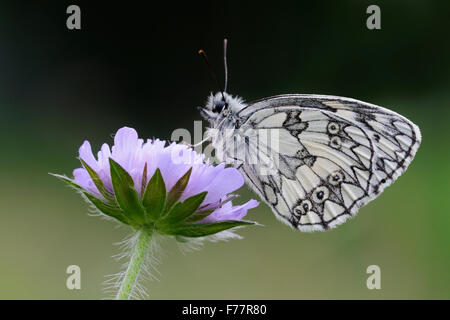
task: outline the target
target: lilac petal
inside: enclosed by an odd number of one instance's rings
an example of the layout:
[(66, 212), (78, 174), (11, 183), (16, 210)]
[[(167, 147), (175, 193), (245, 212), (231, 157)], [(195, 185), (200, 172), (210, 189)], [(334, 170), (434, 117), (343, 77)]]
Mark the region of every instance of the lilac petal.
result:
[(142, 170), (137, 169), (133, 169), (127, 172), (129, 173), (129, 174), (132, 178), (134, 182), (136, 191), (139, 193), (137, 194), (141, 194), (142, 185), (142, 181), (143, 167)]
[(85, 189), (90, 192), (98, 196), (99, 197), (101, 197), (101, 194), (99, 193), (97, 188), (90, 177), (87, 171), (83, 168), (78, 168), (73, 171), (74, 178), (73, 181), (77, 184)]
[(254, 208), (259, 205), (258, 201), (253, 199), (242, 205), (238, 206), (232, 206), (232, 203), (230, 202), (225, 203), (222, 207), (216, 210), (210, 215), (206, 218), (200, 222), (212, 222), (226, 220), (240, 220), (246, 215), (248, 210)]
[(79, 157), (89, 165), (93, 170), (97, 171), (98, 169), (98, 165), (97, 161), (94, 157), (89, 141), (86, 140), (79, 149)]
[(240, 220), (245, 216), (246, 216), (248, 210), (252, 209), (258, 206), (259, 202), (253, 199), (242, 205), (233, 207), (233, 209), (227, 214), (226, 218), (230, 220)]
[(98, 152), (98, 161), (99, 169), (97, 173), (107, 189), (111, 192), (113, 192), (113, 189), (111, 180), (109, 163), (109, 159), (111, 155), (111, 153), (108, 143), (107, 145), (106, 143), (102, 145), (101, 149), (102, 150)]
[(142, 174), (145, 163), (143, 159), (142, 150), (143, 140), (138, 138), (137, 132), (133, 128), (124, 127), (118, 130), (114, 138), (115, 145), (112, 147), (111, 158), (126, 170), (133, 178), (136, 189), (140, 188)]
[(133, 129), (128, 127), (124, 127), (120, 129), (119, 129), (116, 134), (114, 138), (114, 145), (113, 149), (126, 150), (136, 147), (137, 142), (138, 140), (138, 136), (136, 130)]
[(108, 168), (109, 170), (109, 159), (111, 155), (111, 152), (108, 144), (104, 143), (101, 148), (101, 149), (98, 153), (98, 164), (100, 168)]
[(244, 183), (244, 179), (241, 173), (237, 169), (233, 168), (226, 168), (220, 171), (220, 172), (215, 178), (208, 186), (207, 189), (208, 193), (203, 203), (212, 203), (217, 201), (225, 196), (230, 193), (240, 188)]
[(136, 163), (138, 159), (138, 155), (141, 150), (140, 145), (144, 142), (140, 139), (138, 139), (137, 132), (133, 129), (126, 127), (124, 127), (118, 130), (114, 138), (115, 143), (112, 149), (111, 157), (118, 163), (127, 171), (135, 167)]
[[(206, 191), (210, 192), (208, 187), (216, 178), (223, 169), (225, 165), (224, 163), (217, 165), (216, 167), (204, 164), (204, 165), (195, 166), (192, 171), (191, 178), (182, 197), (179, 199), (182, 201), (189, 197), (200, 193)], [(204, 200), (203, 204), (209, 203)]]
[(170, 190), (175, 184), (193, 165), (189, 162), (179, 162), (177, 157), (177, 160), (174, 164), (174, 153), (185, 152), (187, 146), (172, 144), (163, 151), (160, 155), (158, 158), (158, 167), (160, 170), (166, 186), (166, 190)]

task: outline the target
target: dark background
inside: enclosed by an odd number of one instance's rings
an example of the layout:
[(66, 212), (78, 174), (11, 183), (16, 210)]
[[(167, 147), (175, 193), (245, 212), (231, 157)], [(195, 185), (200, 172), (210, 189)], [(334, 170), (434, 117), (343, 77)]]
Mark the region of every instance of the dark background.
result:
[[(217, 89), (197, 51), (204, 48), (221, 82), (223, 77), (222, 38), (229, 38), (229, 92), (243, 97), (247, 101), (282, 93), (318, 93), (351, 97), (387, 107), (409, 118), (421, 128), (424, 140), (408, 172), (377, 200), (361, 210), (358, 217), (337, 229), (326, 233), (305, 234), (293, 231), (277, 222), (266, 205), (262, 204), (248, 216), (263, 223), (266, 227), (243, 230), (246, 240), (220, 244), (210, 244), (202, 251), (182, 255), (169, 240), (158, 282), (148, 283), (152, 298), (293, 298), (450, 298), (450, 264), (449, 159), (450, 41), (450, 1), (307, 1), (245, 2), (241, 1), (149, 2), (73, 2), (59, 1), (11, 3), (0, 3), (0, 298), (102, 298), (101, 285), (103, 275), (117, 272), (120, 266), (109, 257), (118, 250), (110, 244), (120, 240), (128, 231), (114, 229), (114, 225), (86, 215), (87, 207), (77, 196), (46, 173), (53, 172), (70, 174), (77, 165), (77, 149), (85, 139), (91, 140), (95, 153), (103, 142), (112, 143), (111, 134), (124, 125), (135, 127), (141, 137), (168, 139), (175, 128), (193, 129), (193, 121), (200, 119), (196, 107), (202, 105), (211, 90)], [(65, 268), (71, 264), (79, 264), (83, 272), (82, 291), (70, 291), (65, 288)], [(366, 267), (372, 264), (380, 265), (383, 277), (382, 291), (369, 291), (366, 287)], [(81, 30), (68, 30), (66, 9), (71, 3), (81, 6)], [(381, 6), (381, 30), (368, 30), (366, 9), (371, 3)], [(254, 195), (242, 188), (243, 200)]]

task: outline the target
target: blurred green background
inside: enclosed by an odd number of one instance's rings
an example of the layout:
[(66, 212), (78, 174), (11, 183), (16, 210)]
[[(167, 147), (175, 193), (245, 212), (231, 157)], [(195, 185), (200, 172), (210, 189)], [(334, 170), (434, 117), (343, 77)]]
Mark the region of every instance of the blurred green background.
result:
[[(248, 217), (265, 225), (241, 230), (244, 240), (206, 245), (203, 250), (182, 255), (174, 241), (165, 241), (159, 280), (146, 283), (153, 299), (450, 299), (449, 120), (450, 116), (449, 1), (327, 1), (251, 3), (221, 1), (145, 6), (138, 1), (119, 4), (112, 2), (79, 2), (82, 14), (82, 30), (69, 32), (66, 27), (66, 9), (72, 2), (60, 1), (19, 4), (11, 1), (0, 6), (0, 299), (101, 299), (109, 296), (102, 292), (103, 276), (118, 272), (121, 265), (110, 257), (120, 251), (112, 244), (121, 240), (129, 233), (126, 229), (87, 214), (88, 208), (80, 197), (47, 173), (71, 173), (79, 164), (76, 158), (78, 148), (85, 139), (90, 140), (95, 152), (103, 142), (112, 143), (111, 134), (124, 125), (135, 127), (141, 136), (168, 139), (175, 128), (193, 129), (193, 121), (201, 119), (196, 109), (215, 86), (197, 52), (200, 47), (206, 50), (217, 73), (222, 78), (222, 38), (229, 38), (229, 92), (243, 96), (247, 101), (280, 93), (319, 93), (352, 97), (387, 107), (409, 118), (422, 129), (423, 141), (415, 159), (405, 174), (376, 200), (360, 210), (358, 217), (332, 231), (312, 234), (296, 232), (278, 222), (265, 204), (251, 211)], [(366, 8), (370, 3), (381, 6), (382, 30), (371, 31), (366, 28)], [(82, 274), (81, 290), (67, 290), (65, 269), (72, 264), (80, 265)], [(368, 290), (366, 268), (374, 264), (381, 267), (382, 290)], [(243, 200), (255, 196), (245, 187), (240, 190)]]

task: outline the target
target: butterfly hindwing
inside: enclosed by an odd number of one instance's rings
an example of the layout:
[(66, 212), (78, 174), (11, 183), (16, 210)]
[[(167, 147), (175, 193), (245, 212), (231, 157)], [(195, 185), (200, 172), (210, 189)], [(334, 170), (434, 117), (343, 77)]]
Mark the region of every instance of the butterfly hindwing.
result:
[(281, 220), (302, 231), (324, 230), (337, 226), (356, 214), (358, 208), (376, 197), (401, 174), (405, 171), (417, 151), (421, 138), (419, 128), (407, 119), (387, 109), (356, 100), (342, 97), (311, 95), (284, 95), (265, 99), (249, 104), (238, 113), (241, 131), (254, 130), (261, 132), (267, 130), (277, 130), (279, 144), (275, 147), (268, 141), (246, 139), (242, 148), (249, 154), (262, 156), (261, 161), (256, 163), (243, 160), (239, 168), (246, 178), (247, 182), (265, 201)]

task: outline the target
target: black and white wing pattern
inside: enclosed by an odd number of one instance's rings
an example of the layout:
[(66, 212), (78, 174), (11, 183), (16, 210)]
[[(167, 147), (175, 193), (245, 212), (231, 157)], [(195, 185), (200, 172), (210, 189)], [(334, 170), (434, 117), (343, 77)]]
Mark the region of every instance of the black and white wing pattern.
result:
[(337, 226), (356, 214), (359, 208), (375, 198), (404, 172), (413, 158), (420, 144), (421, 136), (419, 128), (406, 118), (388, 109), (353, 99), (333, 96), (315, 95), (281, 95), (257, 101), (248, 105), (239, 112), (240, 128), (244, 130), (252, 129), (256, 130), (277, 129), (279, 145), (276, 149), (270, 145), (263, 146), (260, 140), (247, 139), (244, 146), (249, 154), (263, 154), (262, 162), (276, 164), (275, 171), (262, 175), (260, 163), (243, 163), (239, 169), (245, 176), (248, 184), (263, 198), (280, 220), (302, 231), (326, 230)]

